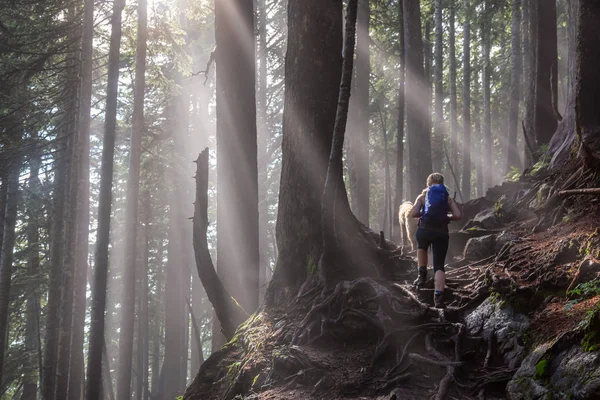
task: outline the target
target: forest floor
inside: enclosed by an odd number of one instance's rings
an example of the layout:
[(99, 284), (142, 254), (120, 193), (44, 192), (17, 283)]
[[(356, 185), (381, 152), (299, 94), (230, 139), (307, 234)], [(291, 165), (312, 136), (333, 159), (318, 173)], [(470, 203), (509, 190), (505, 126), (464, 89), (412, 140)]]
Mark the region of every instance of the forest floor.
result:
[[(369, 302), (381, 292), (376, 287), (370, 297), (351, 298), (352, 285), (340, 290), (346, 295), (341, 306), (323, 305), (334, 318), (322, 317), (310, 325), (308, 316), (316, 310), (315, 301), (298, 301), (287, 308), (262, 310), (241, 327), (233, 340), (209, 360), (186, 394), (186, 399), (302, 400), (309, 399), (496, 399), (508, 399), (506, 386), (524, 357), (540, 344), (552, 342), (568, 333), (579, 332), (581, 337), (600, 310), (600, 285), (585, 283), (600, 276), (586, 275), (580, 266), (584, 260), (597, 264), (600, 257), (600, 209), (596, 200), (574, 199), (571, 205), (578, 213), (565, 212), (561, 220), (553, 226), (540, 229), (540, 218), (531, 214), (528, 219), (507, 220), (499, 232), (512, 239), (480, 261), (469, 262), (457, 257), (447, 268), (447, 309), (433, 309), (432, 279), (425, 289), (416, 289), (412, 284), (416, 270), (408, 269), (396, 273), (396, 279), (378, 282), (397, 298), (382, 319), (396, 319), (381, 332), (365, 323), (347, 321), (344, 313), (350, 306), (365, 310), (361, 315), (380, 315), (382, 308), (373, 309)], [(498, 344), (484, 332), (484, 315), (479, 332), (468, 326), (486, 301), (526, 317), (530, 323), (514, 345)], [(507, 355), (516, 348), (523, 348), (515, 364), (507, 360)], [(595, 351), (597, 338), (587, 335), (595, 343), (588, 343)]]

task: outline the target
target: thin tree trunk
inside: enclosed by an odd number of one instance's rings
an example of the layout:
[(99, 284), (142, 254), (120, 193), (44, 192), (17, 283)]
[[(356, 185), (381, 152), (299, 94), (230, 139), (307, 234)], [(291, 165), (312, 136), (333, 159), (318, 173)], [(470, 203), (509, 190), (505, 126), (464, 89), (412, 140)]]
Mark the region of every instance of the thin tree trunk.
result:
[(160, 387), (160, 351), (162, 339), (162, 325), (161, 310), (163, 303), (163, 266), (162, 262), (164, 255), (164, 245), (163, 238), (160, 238), (157, 253), (157, 266), (156, 277), (155, 296), (153, 300), (153, 333), (152, 364), (151, 387), (152, 392), (155, 396), (159, 393)]
[(477, 51), (476, 61), (474, 62), (475, 70), (473, 76), (474, 76), (473, 85), (473, 119), (475, 143), (473, 147), (473, 154), (475, 155), (476, 173), (477, 180), (476, 183), (477, 197), (484, 197), (483, 162), (483, 142), (481, 124), (481, 92), (480, 81), (481, 69), (479, 55), (478, 57), (479, 51)]
[(435, 111), (434, 140), (432, 144), (432, 150), (433, 170), (439, 172), (442, 170), (443, 151), (443, 143), (445, 134), (443, 108), (444, 95), (443, 80), (443, 29), (442, 6), (442, 0), (435, 0), (435, 65)]
[(58, 138), (55, 161), (54, 198), (54, 211), (52, 225), (52, 234), (50, 246), (50, 263), (48, 297), (46, 309), (46, 327), (41, 391), (43, 400), (53, 400), (55, 397), (58, 360), (58, 350), (60, 331), (60, 320), (61, 292), (63, 267), (65, 262), (65, 206), (67, 194), (67, 159), (68, 155), (67, 142), (69, 135), (68, 126), (64, 126)]
[[(450, 137), (451, 145), (451, 158), (452, 166), (458, 175), (458, 129), (458, 116), (457, 93), (456, 41), (455, 36), (456, 0), (449, 0), (450, 4), (449, 31), (449, 53), (450, 75), (450, 125), (451, 133)], [(459, 175), (456, 179), (460, 179)]]
[(7, 167), (3, 165), (0, 171), (0, 207), (0, 263), (2, 258), (2, 245), (4, 233), (6, 202), (7, 198), (8, 180), (9, 175)]
[(393, 219), (394, 223), (394, 239), (398, 244), (401, 240), (401, 234), (402, 230), (400, 226), (399, 221), (395, 214), (398, 210), (404, 199), (404, 134), (405, 112), (405, 63), (404, 40), (403, 17), (403, 11), (402, 2), (399, 2), (398, 11), (399, 46), (400, 62), (398, 97), (396, 151), (396, 175), (394, 205), (394, 215)]
[[(27, 233), (28, 251), (27, 262), (28, 276), (32, 281), (27, 294), (26, 319), (26, 358), (23, 365), (23, 391), (21, 400), (36, 400), (39, 373), (38, 354), (40, 350), (38, 346), (38, 315), (40, 307), (39, 300), (38, 284), (34, 283), (40, 278), (40, 237), (39, 232), (40, 204), (39, 193), (40, 187), (39, 172), (41, 165), (41, 155), (37, 146), (30, 157), (29, 168), (29, 197), (27, 213), (28, 214)], [(32, 141), (37, 141), (37, 135), (35, 132), (32, 136)]]
[(422, 95), (428, 91), (423, 66), (423, 42), (421, 34), (420, 0), (403, 0), (405, 44), (407, 67), (406, 72), (407, 126), (407, 133), (409, 153), (409, 196), (412, 200), (420, 194), (428, 176), (432, 171), (430, 135), (428, 131), (427, 112), (428, 108), (427, 97)]
[(369, 226), (369, 203), (370, 199), (369, 176), (369, 93), (370, 69), (369, 30), (370, 8), (369, 0), (358, 0), (356, 51), (356, 58), (354, 70), (355, 79), (352, 90), (353, 94), (350, 100), (350, 122), (348, 126), (348, 159), (352, 207), (357, 217), (364, 225)]
[(16, 226), (19, 197), (19, 176), (21, 167), (21, 163), (20, 159), (15, 159), (8, 166), (9, 170), (7, 182), (7, 190), (5, 206), (4, 229), (2, 245), (2, 256), (0, 260), (0, 381), (2, 381), (3, 373), (3, 367), (7, 345), (9, 317), (10, 290), (11, 286), (13, 267), (14, 248), (16, 240)]
[(465, 17), (463, 29), (463, 33), (464, 37), (463, 42), (463, 128), (462, 151), (462, 179), (461, 192), (463, 195), (463, 201), (468, 201), (471, 196), (471, 86), (471, 54), (470, 50), (471, 40), (471, 29), (470, 25), (471, 9), (469, 0), (464, 0), (464, 7)]
[[(268, 175), (267, 167), (269, 165), (267, 152), (269, 132), (267, 122), (268, 114), (267, 93), (268, 89), (267, 78), (267, 37), (268, 19), (266, 5), (266, 0), (257, 0), (259, 28), (257, 61), (258, 59), (257, 110), (257, 151), (259, 194), (259, 285), (259, 299), (262, 303), (266, 289), (267, 278), (266, 277), (269, 260), (268, 232), (267, 234), (269, 215), (269, 211), (267, 197), (267, 187), (266, 183)], [(196, 362), (192, 362), (192, 371), (196, 371), (199, 366)], [(193, 357), (194, 361), (198, 357)], [(193, 341), (192, 348), (194, 348)]]
[(93, 57), (94, 0), (84, 0), (82, 49), (81, 50), (81, 83), (79, 103), (78, 146), (79, 152), (78, 195), (77, 234), (73, 289), (73, 323), (70, 354), (69, 377), (68, 400), (80, 400), (83, 396), (83, 375), (84, 367), (83, 348), (86, 310), (86, 292), (88, 268), (89, 206), (89, 139), (90, 135)]
[(489, 0), (485, 0), (484, 13), (482, 20), (482, 29), (483, 65), (483, 139), (484, 149), (483, 147), (484, 160), (488, 160), (483, 164), (484, 168), (484, 191), (492, 186), (492, 176), (493, 171), (491, 119), (491, 89), (490, 85), (491, 73), (491, 63), (490, 59), (491, 41), (491, 9)]
[(127, 200), (125, 215), (125, 259), (123, 279), (119, 344), (119, 354), (117, 384), (117, 400), (129, 400), (131, 396), (131, 378), (134, 328), (135, 290), (136, 283), (135, 271), (137, 267), (136, 256), (139, 198), (142, 135), (144, 127), (144, 104), (147, 34), (147, 0), (138, 0), (138, 20), (134, 93), (129, 165), (129, 175), (127, 183)]
[(505, 173), (509, 173), (512, 167), (521, 168), (521, 163), (517, 147), (517, 136), (519, 121), (519, 107), (521, 95), (520, 91), (521, 83), (522, 62), (521, 49), (521, 0), (512, 0), (511, 43), (511, 62), (512, 66), (511, 70), (510, 103), (508, 130), (507, 163), (505, 169)]
[(99, 198), (98, 222), (92, 302), (89, 342), (86, 396), (86, 400), (99, 400), (102, 383), (102, 352), (104, 341), (104, 332), (108, 267), (108, 255), (113, 177), (113, 165), (116, 130), (117, 104), (121, 32), (121, 14), (125, 4), (125, 0), (114, 0), (108, 64), (108, 75), (105, 120)]
[[(203, 304), (202, 300), (203, 296), (203, 287), (201, 282), (199, 278), (196, 274), (193, 274), (192, 281), (192, 308), (198, 313), (203, 313)], [(197, 346), (197, 342), (193, 339), (191, 342), (191, 350), (190, 369), (192, 373), (192, 377), (195, 375), (204, 361), (203, 351), (202, 348)], [(191, 316), (198, 318), (198, 314)], [(268, 268), (266, 265), (264, 269)]]

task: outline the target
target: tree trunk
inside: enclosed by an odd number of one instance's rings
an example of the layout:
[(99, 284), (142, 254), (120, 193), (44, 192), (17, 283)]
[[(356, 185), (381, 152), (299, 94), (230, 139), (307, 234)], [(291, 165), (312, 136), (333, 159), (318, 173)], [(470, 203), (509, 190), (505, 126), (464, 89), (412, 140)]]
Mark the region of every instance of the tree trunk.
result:
[(5, 215), (7, 195), (8, 183), (8, 177), (9, 175), (7, 166), (3, 165), (0, 171), (0, 233), (0, 263), (2, 259), (2, 246), (4, 231)]
[(10, 292), (12, 278), (14, 249), (16, 238), (16, 226), (19, 197), (19, 176), (21, 168), (21, 163), (20, 159), (13, 159), (11, 164), (7, 162), (9, 171), (6, 183), (7, 189), (4, 220), (3, 239), (1, 248), (2, 254), (0, 261), (0, 381), (2, 381), (3, 373), (3, 365), (5, 357), (5, 352), (8, 346), (7, 339), (8, 335)]
[[(136, 282), (135, 271), (137, 267), (136, 255), (139, 200), (142, 132), (144, 128), (144, 115), (145, 81), (147, 36), (147, 0), (138, 0), (138, 26), (137, 30), (134, 93), (129, 164), (129, 174), (127, 182), (127, 195), (125, 215), (125, 258), (123, 278), (119, 346), (119, 354), (117, 384), (117, 400), (129, 400), (131, 396), (131, 380), (133, 345), (134, 327), (135, 292)], [(138, 371), (139, 375), (143, 371)]]
[[(436, 139), (433, 135), (433, 111), (432, 106), (434, 86), (433, 73), (433, 47), (431, 38), (432, 26), (430, 15), (424, 15), (425, 22), (423, 47), (424, 49), (424, 73), (426, 85), (426, 105), (427, 107), (425, 116), (427, 125), (426, 131), (430, 139), (431, 152), (434, 153), (433, 147), (436, 145), (441, 145), (441, 143), (436, 143)], [(432, 162), (432, 168), (439, 160), (434, 161), (432, 156), (431, 160)]]
[(152, 364), (151, 387), (151, 391), (154, 396), (157, 396), (160, 390), (160, 352), (162, 339), (163, 337), (161, 311), (163, 307), (163, 280), (164, 278), (162, 261), (164, 257), (164, 239), (159, 237), (159, 243), (157, 253), (157, 258), (158, 262), (156, 276), (156, 283), (153, 301), (153, 327), (152, 350)]
[(443, 143), (445, 134), (443, 108), (444, 95), (443, 78), (443, 29), (442, 6), (442, 0), (435, 0), (435, 79), (435, 121), (432, 148), (433, 170), (439, 172), (442, 170), (443, 151)]
[[(534, 115), (535, 111), (536, 69), (536, 60), (537, 48), (536, 44), (538, 20), (537, 17), (538, 11), (537, 0), (523, 0), (523, 18), (526, 25), (523, 31), (524, 41), (523, 39), (524, 69), (525, 79), (527, 83), (524, 99), (525, 103), (524, 128), (523, 134), (525, 141), (531, 143), (535, 152), (538, 146), (535, 134)], [(524, 148), (524, 167), (530, 167), (533, 163), (533, 155), (527, 144)]]
[[(269, 305), (282, 304), (294, 298), (306, 277), (315, 272), (322, 248), (321, 235), (321, 202), (335, 119), (336, 102), (338, 95), (341, 71), (342, 25), (342, 2), (338, 0), (328, 0), (317, 2), (302, 0), (290, 0), (288, 7), (288, 39), (285, 69), (285, 90), (283, 125), (282, 162), (281, 182), (276, 233), (279, 256), (272, 280), (267, 291), (266, 300)], [(320, 59), (328, 59), (326, 63), (309, 62)]]
[(462, 200), (466, 202), (470, 199), (471, 189), (471, 86), (471, 54), (470, 50), (471, 40), (471, 30), (470, 25), (471, 9), (469, 0), (464, 0), (464, 7), (465, 17), (463, 29), (463, 33), (464, 37), (463, 42), (463, 128), (462, 151), (462, 180), (461, 191), (463, 198)]
[(217, 193), (218, 198), (217, 215), (217, 250), (218, 272), (228, 290), (236, 294), (236, 298), (246, 311), (252, 313), (258, 308), (259, 274), (257, 144), (255, 86), (254, 10), (252, 0), (224, 0), (215, 2), (216, 75), (217, 151)]
[(534, 124), (534, 130), (538, 145), (547, 144), (549, 143), (557, 128), (557, 118), (554, 112), (553, 104), (558, 98), (558, 81), (557, 30), (556, 2), (552, 1), (537, 0), (538, 7), (537, 14), (538, 18), (536, 40), (537, 44), (535, 78), (536, 82), (535, 99)]
[(114, 150), (116, 131), (117, 103), (121, 34), (121, 14), (125, 4), (125, 0), (114, 0), (108, 64), (108, 75), (103, 146), (99, 198), (97, 240), (96, 244), (94, 278), (92, 297), (91, 320), (89, 342), (86, 394), (86, 400), (99, 400), (102, 383), (102, 352), (104, 341), (104, 332), (108, 267), (108, 255), (112, 194)]
[(81, 55), (81, 86), (79, 96), (78, 140), (79, 160), (78, 166), (77, 227), (77, 235), (74, 264), (73, 299), (73, 322), (70, 355), (68, 400), (80, 400), (83, 396), (83, 377), (84, 365), (83, 350), (86, 308), (86, 298), (88, 266), (89, 208), (89, 142), (91, 118), (92, 77), (93, 69), (93, 56), (94, 0), (84, 0), (82, 44)]
[[(204, 312), (203, 297), (203, 287), (199, 277), (195, 274), (193, 274), (192, 283), (192, 307), (195, 313), (192, 317), (198, 320)], [(191, 340), (191, 350), (190, 369), (192, 372), (192, 378), (196, 372), (197, 372), (204, 361), (203, 349), (201, 348), (202, 342), (199, 347), (196, 340)]]
[[(450, 91), (450, 127), (451, 133), (450, 137), (451, 145), (451, 159), (452, 167), (457, 174), (459, 173), (458, 166), (458, 129), (459, 131), (458, 122), (457, 87), (456, 44), (455, 32), (456, 6), (456, 0), (449, 0), (450, 4), (449, 29), (449, 45)], [(461, 177), (457, 175), (457, 180)]]
[(489, 0), (485, 0), (484, 13), (482, 20), (482, 34), (483, 60), (483, 77), (482, 81), (483, 87), (483, 148), (484, 160), (488, 161), (483, 163), (484, 191), (492, 186), (493, 167), (492, 156), (492, 143), (491, 120), (491, 69), (492, 69), (490, 57), (491, 45), (491, 8)]
[(512, 0), (511, 43), (511, 62), (512, 66), (511, 70), (510, 105), (508, 127), (507, 163), (505, 173), (509, 173), (512, 167), (521, 168), (521, 163), (517, 147), (517, 136), (519, 121), (519, 107), (521, 95), (520, 91), (521, 83), (522, 62), (521, 49), (521, 0)]
[(476, 170), (476, 175), (477, 177), (476, 182), (477, 197), (483, 197), (485, 193), (483, 188), (484, 184), (483, 173), (483, 145), (481, 123), (481, 93), (480, 80), (481, 70), (479, 57), (477, 56), (474, 65), (475, 67), (473, 83), (473, 119), (475, 143), (473, 147), (473, 153), (475, 157)]
[(405, 64), (404, 41), (403, 16), (403, 11), (402, 2), (399, 2), (398, 9), (398, 19), (399, 39), (400, 67), (399, 76), (398, 99), (397, 131), (396, 146), (396, 176), (395, 189), (394, 206), (393, 210), (394, 214), (393, 220), (394, 224), (394, 239), (397, 243), (401, 243), (401, 234), (402, 230), (400, 226), (399, 221), (396, 215), (404, 198), (404, 140), (405, 106)]
[[(269, 133), (267, 120), (268, 114), (267, 94), (268, 90), (267, 75), (267, 39), (268, 19), (266, 5), (266, 0), (257, 0), (259, 28), (257, 61), (258, 59), (258, 82), (256, 90), (257, 94), (257, 151), (259, 195), (259, 274), (259, 291), (260, 303), (263, 300), (267, 282), (267, 270), (269, 267), (268, 225), (269, 217), (269, 210), (267, 198), (267, 183), (269, 161), (267, 152)], [(193, 372), (198, 368), (192, 368)]]
[(428, 91), (423, 68), (423, 42), (421, 34), (421, 16), (419, 0), (403, 0), (403, 9), (405, 41), (406, 63), (407, 67), (406, 71), (407, 125), (407, 134), (409, 154), (409, 197), (414, 200), (421, 192), (426, 182), (427, 177), (432, 171), (430, 135), (428, 131), (428, 125), (426, 112), (428, 109), (427, 96), (422, 95)]
[[(39, 221), (41, 209), (39, 195), (40, 186), (39, 173), (41, 162), (40, 150), (36, 147), (29, 159), (29, 195), (27, 213), (28, 217), (27, 230), (27, 241), (28, 245), (27, 266), (29, 279), (33, 282), (28, 289), (26, 312), (26, 353), (23, 365), (23, 392), (21, 400), (36, 400), (39, 370), (38, 356), (40, 350), (38, 346), (39, 319), (40, 307), (38, 286), (35, 282), (40, 277), (40, 246)], [(33, 141), (37, 141), (37, 134), (33, 132), (32, 137)]]
[(369, 175), (370, 168), (369, 163), (369, 98), (370, 64), (369, 33), (370, 7), (369, 0), (358, 0), (356, 51), (356, 59), (354, 71), (355, 78), (350, 103), (350, 122), (348, 126), (348, 167), (350, 183), (352, 206), (356, 216), (365, 226), (369, 226), (369, 204), (370, 200)]
[(228, 292), (214, 269), (208, 246), (207, 238), (208, 218), (207, 212), (208, 204), (208, 149), (204, 149), (196, 161), (197, 167), (196, 178), (196, 198), (194, 203), (193, 236), (194, 248), (198, 275), (206, 291), (209, 300), (213, 306), (222, 328), (223, 333), (228, 341), (232, 338), (237, 326), (247, 318), (247, 314)]
[(54, 186), (54, 209), (51, 232), (49, 280), (48, 297), (46, 309), (46, 324), (41, 391), (43, 400), (51, 400), (55, 399), (57, 369), (59, 354), (58, 350), (60, 331), (60, 323), (61, 291), (65, 260), (65, 205), (67, 198), (67, 160), (68, 156), (67, 141), (71, 132), (68, 131), (68, 123), (62, 128), (57, 140), (56, 146)]

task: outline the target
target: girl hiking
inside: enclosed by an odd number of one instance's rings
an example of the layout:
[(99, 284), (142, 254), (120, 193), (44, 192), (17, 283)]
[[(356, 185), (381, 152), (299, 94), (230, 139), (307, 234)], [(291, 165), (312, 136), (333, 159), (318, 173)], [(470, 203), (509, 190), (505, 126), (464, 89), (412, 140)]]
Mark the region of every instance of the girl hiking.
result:
[(439, 173), (432, 173), (427, 179), (427, 188), (417, 198), (410, 213), (412, 217), (419, 218), (419, 225), (416, 233), (417, 245), (418, 277), (415, 283), (418, 287), (423, 287), (427, 281), (428, 249), (431, 245), (433, 256), (434, 284), (434, 304), (436, 308), (444, 308), (443, 293), (445, 286), (445, 273), (444, 268), (449, 240), (448, 225), (451, 220), (457, 221), (462, 217), (460, 209), (454, 200), (449, 195), (444, 183), (444, 177)]

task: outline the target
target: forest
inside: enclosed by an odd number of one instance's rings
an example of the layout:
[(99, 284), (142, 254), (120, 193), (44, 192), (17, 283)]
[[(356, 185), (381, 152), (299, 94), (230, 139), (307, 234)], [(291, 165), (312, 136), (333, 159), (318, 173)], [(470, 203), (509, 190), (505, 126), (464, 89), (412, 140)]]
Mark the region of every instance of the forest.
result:
[[(0, 400), (202, 400), (599, 399), (600, 388), (600, 0), (0, 0)], [(409, 211), (434, 172), (443, 175), (449, 204), (457, 204), (462, 218), (449, 224), (446, 237), (445, 282), (439, 286), (437, 264), (418, 285), (424, 251)]]

